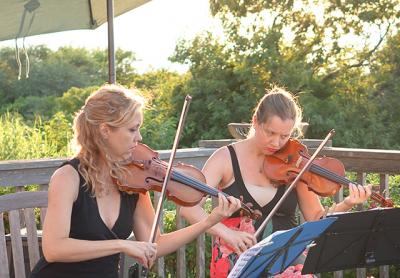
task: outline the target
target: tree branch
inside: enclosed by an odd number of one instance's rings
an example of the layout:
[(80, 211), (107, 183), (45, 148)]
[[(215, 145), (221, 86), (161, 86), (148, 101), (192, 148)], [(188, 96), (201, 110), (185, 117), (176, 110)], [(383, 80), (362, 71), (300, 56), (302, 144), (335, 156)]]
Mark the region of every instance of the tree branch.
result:
[(387, 35), (390, 29), (391, 25), (391, 23), (389, 23), (384, 34), (381, 36), (378, 42), (374, 47), (374, 48), (367, 52), (362, 60), (357, 63), (348, 65), (333, 71), (327, 74), (322, 80), (322, 82), (326, 82), (335, 77), (340, 73), (351, 68), (355, 68), (365, 66), (367, 62), (374, 53), (379, 47), (382, 43), (384, 39)]

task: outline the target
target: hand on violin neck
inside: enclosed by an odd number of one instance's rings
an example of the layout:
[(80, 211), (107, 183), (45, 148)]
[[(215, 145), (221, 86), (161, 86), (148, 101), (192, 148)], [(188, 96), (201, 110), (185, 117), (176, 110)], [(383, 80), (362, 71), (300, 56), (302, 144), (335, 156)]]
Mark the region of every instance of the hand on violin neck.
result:
[(226, 197), (223, 194), (219, 193), (218, 196), (218, 206), (213, 209), (210, 214), (206, 220), (209, 226), (211, 227), (213, 226), (225, 218), (229, 217), (230, 216), (241, 207), (241, 203), (240, 200), (232, 196)]
[(372, 191), (371, 192), (371, 187), (370, 185), (366, 186), (358, 185), (351, 183), (349, 185), (349, 196), (346, 197), (343, 202), (346, 205), (351, 209), (354, 205), (360, 204), (366, 201), (371, 195)]

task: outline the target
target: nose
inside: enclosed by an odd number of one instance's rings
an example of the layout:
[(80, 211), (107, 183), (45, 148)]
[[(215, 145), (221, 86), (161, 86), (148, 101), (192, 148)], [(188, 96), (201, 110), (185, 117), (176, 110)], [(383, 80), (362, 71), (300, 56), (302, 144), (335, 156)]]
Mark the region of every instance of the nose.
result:
[(280, 140), (279, 136), (273, 136), (271, 139), (271, 145), (275, 148), (279, 148)]
[(137, 136), (135, 136), (134, 141), (139, 142), (143, 141), (142, 140), (142, 137), (140, 131), (138, 131), (137, 134)]

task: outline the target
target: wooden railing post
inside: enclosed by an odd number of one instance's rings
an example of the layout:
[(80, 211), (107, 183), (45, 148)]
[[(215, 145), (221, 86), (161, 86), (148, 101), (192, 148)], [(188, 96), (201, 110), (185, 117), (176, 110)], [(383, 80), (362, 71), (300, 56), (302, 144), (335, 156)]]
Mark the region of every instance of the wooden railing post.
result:
[[(363, 187), (366, 183), (366, 173), (362, 172), (357, 172), (357, 183), (363, 185)], [(366, 269), (364, 268), (357, 268), (356, 271), (356, 277), (359, 278), (365, 278), (366, 276)], [(363, 210), (363, 204), (359, 204), (358, 206), (357, 204), (357, 210)]]
[[(385, 198), (389, 198), (390, 194), (389, 189), (389, 175), (387, 174), (380, 174), (380, 192)], [(379, 266), (379, 278), (389, 278), (389, 266), (387, 265), (382, 265), (384, 266)]]
[(196, 278), (204, 278), (205, 276), (205, 252), (206, 254), (205, 245), (205, 234), (201, 234), (197, 239), (196, 254)]
[[(186, 252), (186, 245), (185, 245), (178, 249), (177, 254), (177, 266), (176, 264), (177, 269), (176, 274), (177, 272), (177, 278), (185, 278), (186, 276), (186, 255), (185, 250)], [(185, 227), (185, 221), (180, 215), (180, 206), (177, 205), (176, 212), (176, 224), (177, 230), (179, 230)]]
[(3, 255), (0, 256), (0, 277), (8, 277), (10, 276), (9, 267), (9, 261), (7, 253), (7, 247), (5, 234), (4, 219), (3, 221), (4, 213), (0, 211), (0, 251)]
[[(47, 208), (47, 207), (45, 208), (40, 208), (40, 225), (41, 229), (43, 228), (45, 216), (46, 216)], [(49, 188), (48, 184), (43, 184), (39, 185), (39, 190), (42, 191), (48, 191), (48, 186)]]

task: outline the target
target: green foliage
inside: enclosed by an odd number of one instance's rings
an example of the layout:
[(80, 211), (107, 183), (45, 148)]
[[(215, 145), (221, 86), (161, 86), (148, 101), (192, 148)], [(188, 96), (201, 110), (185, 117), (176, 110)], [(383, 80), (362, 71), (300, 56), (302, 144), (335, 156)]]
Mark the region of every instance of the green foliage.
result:
[(194, 144), (200, 139), (219, 139), (228, 137), (226, 125), (230, 122), (250, 122), (253, 108), (265, 89), (277, 84), (296, 94), (304, 108), (305, 120), (310, 122), (307, 138), (323, 138), (331, 128), (338, 130), (334, 139), (334, 146), (399, 149), (398, 126), (400, 121), (394, 105), (400, 101), (399, 86), (397, 87), (399, 42), (396, 28), (399, 24), (400, 4), (396, 1), (350, 1), (343, 3), (320, 1), (227, 1), (211, 0), (210, 5), (213, 12), (222, 22), (226, 41), (222, 42), (208, 33), (197, 36), (193, 41), (181, 41), (177, 46), (172, 61), (189, 64), (191, 76), (188, 82), (175, 91), (174, 95), (182, 98), (183, 94), (190, 93), (194, 98), (188, 118), (189, 124), (185, 142)]
[(251, 107), (255, 105), (257, 98), (262, 95), (263, 85), (258, 76), (252, 74), (252, 70), (243, 65), (236, 63), (231, 56), (220, 43), (213, 39), (209, 33), (204, 36), (198, 37), (193, 41), (191, 46), (187, 46), (187, 42), (182, 41), (177, 47), (176, 54), (171, 61), (182, 63), (186, 61), (190, 61), (192, 78), (184, 85), (176, 89), (173, 96), (178, 107), (181, 107), (185, 94), (191, 95), (193, 99), (188, 116), (187, 125), (187, 136), (185, 139), (185, 144), (196, 144), (197, 139), (208, 139), (227, 138), (228, 134), (226, 126), (229, 122), (239, 122), (244, 121), (248, 122), (251, 118), (249, 114)]
[(34, 120), (37, 115), (43, 118), (47, 119), (57, 112), (56, 107), (56, 96), (42, 96), (44, 97), (36, 96), (27, 96), (25, 97), (19, 97), (12, 103), (3, 106), (0, 110), (0, 114), (5, 112), (10, 111), (16, 112), (22, 115), (25, 119)]
[[(9, 105), (17, 101), (25, 103), (30, 101), (21, 100), (21, 98), (32, 97), (38, 97), (40, 98), (52, 96), (57, 98), (72, 87), (76, 87), (80, 88), (97, 85), (102, 85), (108, 81), (108, 62), (106, 50), (88, 50), (83, 48), (61, 47), (56, 51), (52, 51), (44, 46), (28, 47), (28, 55), (30, 62), (29, 78), (24, 77), (26, 67), (22, 66), (23, 77), (18, 81), (18, 69), (15, 57), (15, 50), (11, 48), (0, 48), (0, 105)], [(133, 52), (117, 49), (115, 62), (118, 83), (126, 85), (130, 84), (135, 76), (135, 72), (132, 63), (136, 60)], [(21, 58), (22, 65), (25, 65), (26, 59), (24, 55)], [(14, 108), (22, 108), (20, 104)]]
[(82, 88), (82, 89), (74, 87), (71, 88), (62, 95), (61, 97), (57, 98), (57, 111), (62, 111), (66, 116), (69, 122), (72, 123), (74, 117), (76, 113), (85, 103), (86, 98), (93, 92), (98, 89), (98, 86), (91, 86), (93, 87)]
[[(7, 160), (26, 159), (52, 157), (59, 157), (66, 156), (67, 152), (67, 147), (65, 144), (71, 137), (71, 133), (65, 130), (64, 130), (66, 123), (60, 113), (55, 120), (48, 122), (42, 122), (40, 118), (37, 118), (34, 122), (32, 126), (28, 126), (18, 114), (14, 114), (6, 113), (0, 117), (0, 160)], [(53, 134), (54, 132), (60, 134)], [(57, 121), (58, 125), (55, 124)]]
[(43, 127), (45, 135), (47, 139), (47, 143), (51, 149), (57, 153), (66, 155), (72, 152), (69, 147), (70, 142), (72, 138), (72, 130), (71, 123), (67, 119), (63, 112), (56, 112), (50, 120), (44, 123)]
[[(132, 84), (135, 87), (139, 89), (148, 101), (147, 106), (144, 112), (144, 124), (141, 130), (144, 142), (154, 149), (170, 149), (173, 143), (180, 115), (181, 106), (177, 109), (173, 95), (174, 91), (178, 89), (187, 80), (186, 76), (181, 76), (175, 73), (160, 70), (144, 74), (135, 78)], [(181, 139), (179, 147), (185, 146)]]

